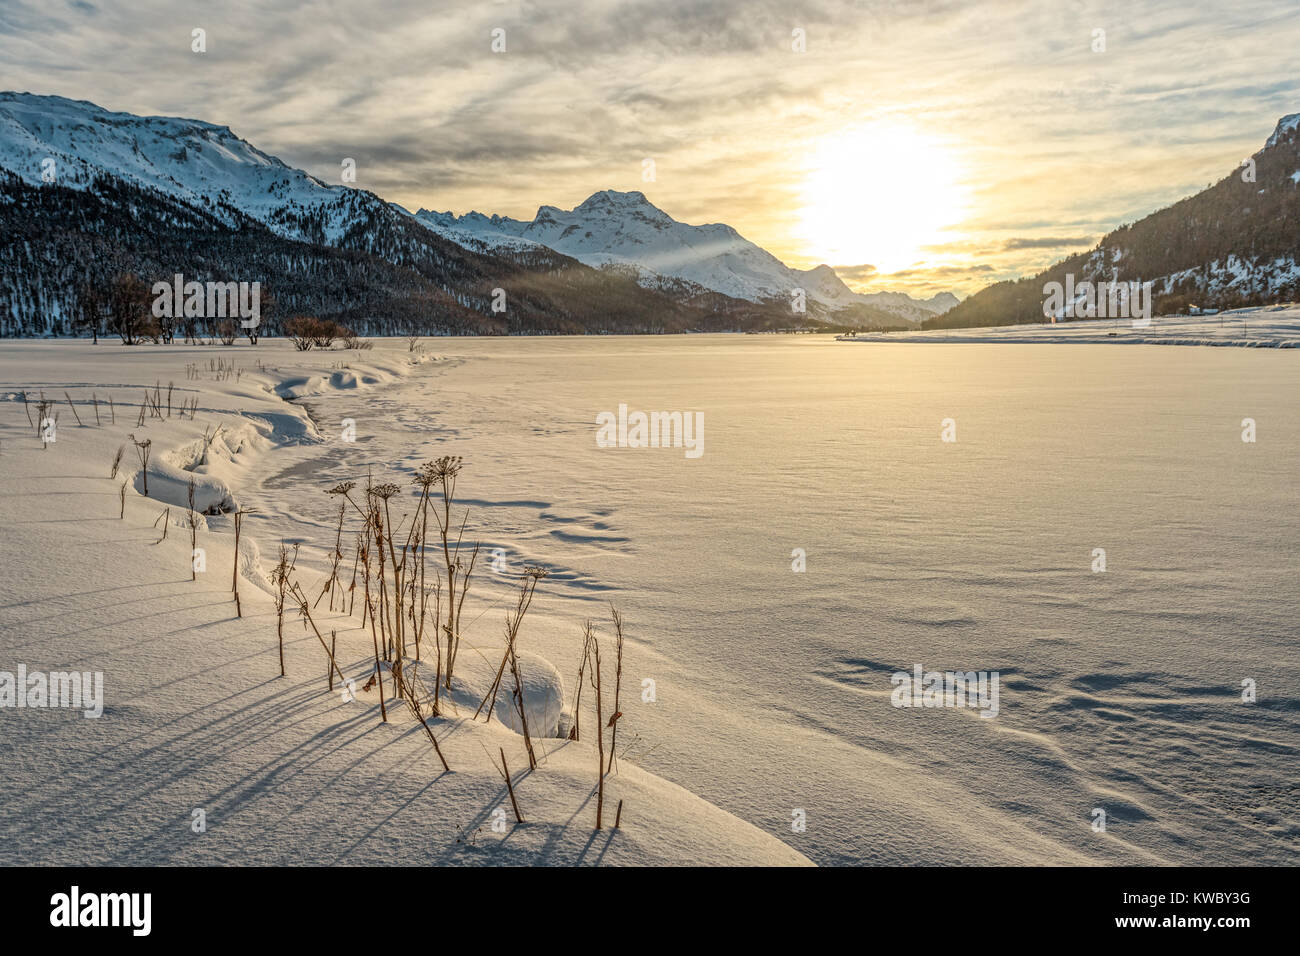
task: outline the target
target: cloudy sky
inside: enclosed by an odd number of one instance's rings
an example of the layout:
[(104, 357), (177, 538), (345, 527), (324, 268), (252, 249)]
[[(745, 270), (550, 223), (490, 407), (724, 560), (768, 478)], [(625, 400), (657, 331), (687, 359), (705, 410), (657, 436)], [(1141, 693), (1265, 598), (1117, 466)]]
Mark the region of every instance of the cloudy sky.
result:
[[(3, 0), (0, 4), (0, 89), (63, 95), (134, 113), (188, 116), (228, 126), (260, 148), (336, 183), (344, 156), (357, 160), (358, 185), (411, 208), (493, 212), (530, 219), (542, 203), (570, 208), (598, 189), (636, 189), (680, 221), (727, 222), (795, 267), (832, 264), (856, 289), (972, 293), (993, 280), (1027, 274), (1095, 242), (1103, 233), (1216, 181), (1262, 145), (1280, 116), (1300, 111), (1293, 52), (1300, 47), (1300, 9), (1294, 0), (1076, 2), (1072, 0), (551, 0), (547, 2), (302, 0), (194, 2), (78, 0)], [(206, 30), (206, 53), (191, 51), (193, 29)]]

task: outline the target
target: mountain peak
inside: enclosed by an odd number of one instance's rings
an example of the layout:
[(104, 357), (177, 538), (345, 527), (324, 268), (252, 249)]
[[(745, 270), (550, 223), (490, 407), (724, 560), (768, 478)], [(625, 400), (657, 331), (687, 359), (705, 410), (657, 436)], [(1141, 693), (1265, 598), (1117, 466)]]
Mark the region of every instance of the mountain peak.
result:
[(191, 118), (153, 115), (140, 115), (124, 112), (115, 112), (90, 101), (73, 99), (56, 95), (13, 91), (0, 91), (0, 108), (9, 114), (16, 122), (44, 124), (44, 128), (81, 123), (95, 123), (102, 127), (119, 126), (155, 130), (168, 130), (174, 134), (209, 131), (225, 135), (232, 139), (239, 139), (229, 127)]
[(641, 191), (620, 191), (607, 189), (594, 193), (573, 210), (577, 212), (582, 211), (588, 212), (600, 209), (613, 209), (624, 210), (639, 206), (647, 206), (654, 208)]
[(1266, 148), (1274, 146), (1288, 133), (1296, 129), (1300, 124), (1300, 113), (1295, 113), (1283, 117), (1279, 120), (1275, 130), (1266, 143)]
[(93, 189), (100, 178), (107, 175), (205, 210), (229, 226), (241, 215), (259, 221), (278, 234), (294, 239), (312, 235), (335, 240), (351, 229), (358, 202), (374, 210), (384, 203), (372, 194), (328, 184), (257, 149), (226, 126), (188, 118), (138, 115), (110, 111), (88, 101), (10, 91), (0, 93), (0, 165), (31, 185), (41, 185), (48, 161), (58, 184), (77, 191)]

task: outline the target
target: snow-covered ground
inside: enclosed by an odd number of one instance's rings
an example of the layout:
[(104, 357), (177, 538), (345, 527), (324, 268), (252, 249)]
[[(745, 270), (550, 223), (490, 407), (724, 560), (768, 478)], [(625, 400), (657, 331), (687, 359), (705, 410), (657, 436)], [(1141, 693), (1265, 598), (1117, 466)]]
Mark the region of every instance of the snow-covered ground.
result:
[[(605, 622), (610, 598), (628, 614), (630, 685), (654, 679), (657, 701), (628, 700), (628, 727), (644, 740), (637, 762), (774, 835), (819, 863), (1028, 864), (1254, 863), (1294, 861), (1300, 829), (1291, 795), (1300, 737), (1294, 627), (1300, 608), (1293, 581), (1300, 522), (1294, 473), (1300, 379), (1294, 350), (1080, 348), (1046, 345), (937, 345), (852, 348), (824, 336), (687, 335), (450, 339), (436, 343), (447, 359), (376, 393), (329, 392), (306, 400), (324, 432), (356, 419), (357, 445), (288, 447), (255, 484), (269, 488), (307, 476), (321, 488), (379, 459), (407, 469), (439, 448), (467, 457), (463, 488), (485, 548), (502, 550), (511, 567), (540, 562), (553, 570), (530, 613), (528, 645), (557, 664), (567, 680), (575, 670), (574, 639), (585, 616)], [(893, 708), (891, 675), (915, 666), (1001, 672), (1000, 714), (988, 720), (968, 711)], [(623, 403), (633, 409), (703, 413), (703, 455), (688, 459), (680, 448), (600, 448), (595, 419)], [(300, 497), (285, 521), (329, 536), (329, 503)], [(489, 610), (471, 633), (494, 638), (499, 611)], [(499, 588), (492, 575), (474, 591), (486, 603)], [(1257, 422), (1258, 442), (1241, 441), (1245, 416)], [(1258, 683), (1258, 703), (1241, 700), (1246, 678)], [(1110, 557), (1104, 574), (1092, 570), (1097, 547)], [(942, 441), (944, 418), (954, 419), (956, 443)], [(1094, 831), (1094, 809), (1107, 813), (1107, 830)], [(791, 832), (797, 810), (807, 830)]]
[[(276, 485), (248, 480), (286, 450), (333, 442), (291, 398), (382, 392), (438, 362), (408, 355), (404, 344), (382, 341), (373, 352), (293, 352), (286, 342), (267, 340), (257, 350), (24, 341), (0, 344), (0, 621), (0, 673), (103, 672), (103, 714), (92, 719), (72, 709), (0, 707), (0, 864), (155, 863), (804, 864), (802, 854), (743, 820), (621, 758), (606, 783), (605, 830), (594, 831), (597, 751), (589, 729), (582, 741), (537, 740), (539, 767), (530, 773), (521, 737), (498, 719), (473, 721), (470, 707), (431, 723), (452, 771), (445, 774), (419, 724), (390, 699), (388, 724), (382, 723), (376, 690), (362, 690), (373, 669), (372, 639), (355, 617), (315, 610), (322, 631), (337, 631), (339, 661), (356, 694), (327, 690), (325, 653), (313, 633), (288, 614), (285, 679), (279, 676), (275, 608), (267, 575), (280, 541), (260, 538), (252, 515), (240, 550), (242, 618), (232, 598), (233, 538), (229, 514), (204, 515), (196, 537), (207, 566), (192, 582), (189, 528), (183, 524), (189, 476), (195, 476), (200, 507), (240, 506), (291, 513), (305, 496), (324, 498), (316, 480)], [(504, 608), (498, 608), (464, 655), (464, 703), (490, 681)], [(528, 652), (522, 655), (526, 687), (553, 694), (575, 676)], [(305, 539), (302, 582), (312, 597), (320, 590), (319, 554), (333, 543), (313, 528), (297, 528)], [(144, 390), (173, 383), (171, 414), (137, 423)], [(41, 392), (57, 406), (54, 441), (42, 443), (29, 419)], [(503, 747), (525, 823), (517, 826), (495, 760)], [(152, 441), (146, 498), (130, 436)], [(223, 376), (209, 366), (216, 359), (237, 362), (237, 373)], [(118, 479), (108, 477), (114, 452), (127, 445)], [(536, 720), (557, 718), (553, 697)], [(193, 420), (175, 411), (197, 398)], [(622, 800), (622, 827), (609, 826)], [(641, 690), (625, 677), (624, 698)]]
[(1300, 306), (1289, 305), (1233, 310), (1213, 315), (1187, 316), (1181, 315), (1153, 316), (1148, 327), (1135, 328), (1131, 320), (1109, 319), (962, 329), (943, 329), (889, 333), (860, 333), (855, 336), (841, 336), (842, 341), (869, 342), (894, 341), (920, 342), (1050, 343), (1063, 344), (1099, 343), (1230, 346), (1260, 348), (1300, 348)]
[[(0, 837), (5, 861), (777, 862), (973, 864), (1290, 863), (1300, 847), (1294, 792), (1300, 737), (1294, 572), (1300, 528), (1294, 470), (1300, 381), (1290, 349), (1080, 349), (1028, 344), (850, 348), (825, 336), (692, 335), (436, 339), (438, 358), (412, 364), (404, 343), (379, 341), (374, 352), (296, 354), (276, 340), (224, 349), (51, 342), (0, 343), (0, 671), (76, 666), (105, 672), (105, 716), (0, 708)], [(442, 774), (426, 738), (397, 707), (382, 726), (372, 690), (351, 703), (327, 692), (321, 645), (292, 620), (287, 680), (279, 679), (273, 612), (251, 552), (244, 555), (243, 620), (233, 615), (229, 518), (207, 516), (208, 576), (190, 582), (187, 528), (153, 526), (192, 468), (209, 497), (257, 510), (243, 524), (266, 569), (280, 540), (301, 540), (304, 577), (313, 596), (334, 534), (333, 483), (367, 473), (408, 486), (418, 464), (444, 454), (466, 456), (459, 491), (484, 560), (465, 608), (465, 702), (487, 681), (519, 569), (534, 563), (550, 568), (523, 627), (524, 679), (545, 699), (558, 674), (571, 701), (583, 620), (593, 619), (608, 650), (611, 599), (629, 620), (619, 750), (630, 747), (609, 785), (610, 807), (624, 799), (623, 830), (593, 833), (594, 715), (584, 707), (582, 743), (543, 742), (543, 765), (527, 774), (521, 738), (503, 723), (454, 718), (435, 723), (453, 774)], [(999, 715), (892, 706), (892, 674), (919, 665), (1001, 673)], [(704, 451), (599, 447), (594, 421), (617, 407), (703, 413)], [(128, 481), (125, 521), (107, 468), (130, 432), (154, 440), (148, 500)], [(159, 381), (200, 402), (196, 418), (135, 425), (141, 391)], [(43, 451), (15, 393), (42, 389), (60, 403), (58, 441)], [(345, 674), (365, 681), (372, 645), (320, 605), (323, 627), (337, 628)], [(494, 811), (514, 819), (490, 758), (500, 746), (509, 756), (527, 826), (492, 832)], [(117, 401), (118, 425), (94, 425), (94, 392)], [(236, 360), (240, 374), (218, 382), (206, 363)], [(194, 809), (207, 811), (207, 833), (189, 830)]]

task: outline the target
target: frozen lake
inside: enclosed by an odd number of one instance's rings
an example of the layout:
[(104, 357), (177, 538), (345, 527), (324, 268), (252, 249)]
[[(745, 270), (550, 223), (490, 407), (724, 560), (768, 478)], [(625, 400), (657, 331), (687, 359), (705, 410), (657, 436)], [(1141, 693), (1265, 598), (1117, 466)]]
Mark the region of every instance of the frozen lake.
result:
[[(532, 562), (552, 569), (524, 626), (522, 647), (548, 655), (573, 685), (583, 615), (607, 622), (606, 601), (615, 600), (631, 625), (619, 740), (634, 744), (628, 757), (787, 841), (819, 863), (1296, 862), (1300, 731), (1296, 574), (1299, 558), (1300, 371), (1294, 351), (1022, 344), (845, 344), (824, 336), (682, 336), (426, 340), (426, 348), (446, 358), (381, 391), (309, 399), (328, 444), (283, 449), (258, 461), (249, 489), (263, 546), (294, 530), (290, 518), (317, 524), (307, 540), (332, 546), (330, 498), (282, 493), (293, 487), (321, 488), (374, 467), (392, 473), (445, 453), (466, 457), (459, 492), (471, 506), (470, 537), (504, 551), (508, 574), (481, 573), (466, 611), (470, 640), (497, 643), (513, 573)], [(998, 671), (1001, 709), (992, 720), (972, 710), (892, 707), (892, 672), (928, 670)], [(703, 454), (693, 459), (680, 448), (598, 448), (596, 416), (628, 409), (703, 414)], [(356, 443), (337, 441), (343, 418), (356, 419)], [(656, 701), (640, 701), (642, 679), (655, 681)], [(1245, 679), (1256, 681), (1258, 701), (1242, 702)], [(1256, 441), (1242, 441), (1244, 418), (1255, 420)], [(806, 571), (792, 571), (796, 548), (806, 553)], [(1095, 809), (1105, 810), (1106, 832), (1094, 831)], [(804, 810), (805, 832), (793, 832), (794, 810)]]

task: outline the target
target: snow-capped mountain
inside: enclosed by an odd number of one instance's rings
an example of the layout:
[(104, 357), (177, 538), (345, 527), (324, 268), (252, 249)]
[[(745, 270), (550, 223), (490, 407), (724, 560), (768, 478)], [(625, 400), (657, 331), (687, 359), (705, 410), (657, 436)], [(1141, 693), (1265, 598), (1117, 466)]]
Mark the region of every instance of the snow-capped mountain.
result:
[(52, 96), (0, 92), (0, 164), (31, 185), (54, 183), (76, 190), (88, 189), (97, 177), (107, 174), (205, 210), (227, 225), (237, 225), (238, 213), (260, 222), (282, 237), (336, 244), (362, 216), (386, 211), (388, 205), (369, 192), (328, 184), (253, 147), (226, 127), (190, 119), (142, 116), (105, 110), (91, 103)]
[(808, 270), (793, 269), (725, 224), (690, 225), (676, 220), (651, 203), (642, 192), (598, 191), (572, 210), (542, 205), (531, 222), (471, 212), (463, 216), (420, 209), (415, 217), (433, 230), (471, 249), (517, 248), (524, 243), (544, 246), (598, 268), (617, 266), (634, 270), (644, 285), (654, 286), (662, 276), (679, 279), (740, 299), (756, 302), (789, 301), (797, 288), (804, 290), (808, 301), (833, 312), (857, 305), (872, 306), (912, 321), (943, 312), (957, 301), (949, 292), (921, 302), (901, 293), (886, 292), (870, 294), (854, 293), (827, 264)]
[(525, 241), (550, 248), (593, 266), (618, 265), (635, 267), (647, 273), (681, 278), (737, 298), (758, 301), (786, 298), (800, 285), (792, 271), (771, 254), (742, 238), (733, 228), (720, 224), (693, 226), (678, 222), (650, 203), (641, 192), (599, 191), (571, 211), (542, 205), (531, 222), (473, 213), (461, 217), (421, 210), (415, 217), (455, 241), (467, 235), (491, 244)]

